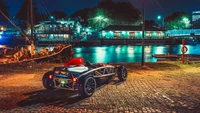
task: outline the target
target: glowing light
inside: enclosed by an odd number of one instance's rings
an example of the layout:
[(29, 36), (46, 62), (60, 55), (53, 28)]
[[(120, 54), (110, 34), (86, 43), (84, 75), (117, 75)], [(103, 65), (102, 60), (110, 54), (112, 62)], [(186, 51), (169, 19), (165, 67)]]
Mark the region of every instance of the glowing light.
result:
[(78, 79), (75, 77), (71, 80), (74, 82), (77, 82)]
[(48, 77), (51, 81), (53, 79), (53, 75), (49, 75)]
[(96, 50), (96, 52), (99, 54), (95, 56), (97, 60), (98, 58), (99, 62), (104, 62), (106, 58), (105, 55), (106, 57), (106, 48), (104, 47), (97, 47)]
[(65, 84), (65, 81), (63, 80), (62, 79), (61, 84)]
[(83, 50), (81, 48), (77, 48), (76, 47), (75, 52), (81, 52)]
[(120, 53), (120, 47), (118, 47), (115, 49), (116, 53)]
[(158, 19), (160, 20), (161, 18), (160, 14), (157, 18)]
[(49, 18), (54, 19), (54, 17), (52, 16)]

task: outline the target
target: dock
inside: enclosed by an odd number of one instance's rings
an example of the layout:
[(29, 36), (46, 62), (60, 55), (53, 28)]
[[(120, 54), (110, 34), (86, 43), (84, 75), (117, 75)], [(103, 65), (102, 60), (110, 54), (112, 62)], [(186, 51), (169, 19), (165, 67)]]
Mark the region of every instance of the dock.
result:
[[(157, 58), (157, 61), (176, 61), (181, 60), (182, 54), (154, 54), (151, 56)], [(185, 54), (184, 56), (187, 61), (200, 61), (200, 55), (194, 54)]]

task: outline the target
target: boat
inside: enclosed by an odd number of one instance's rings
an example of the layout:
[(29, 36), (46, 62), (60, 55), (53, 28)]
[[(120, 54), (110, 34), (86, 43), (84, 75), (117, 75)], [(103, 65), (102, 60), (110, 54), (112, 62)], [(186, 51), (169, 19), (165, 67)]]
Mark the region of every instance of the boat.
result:
[(185, 45), (194, 45), (198, 44), (198, 41), (196, 37), (191, 36), (191, 37), (186, 38), (185, 41)]
[[(21, 60), (15, 61), (17, 60), (12, 60), (13, 56), (14, 55), (8, 55), (6, 56), (5, 54), (5, 57), (0, 58), (0, 65), (15, 64), (25, 63), (32, 62), (44, 62), (48, 61), (55, 62), (65, 62), (73, 58), (74, 53), (72, 49), (72, 45), (70, 44), (66, 45), (63, 46), (63, 47), (58, 50), (54, 50), (49, 52), (49, 54), (36, 57), (23, 59)], [(12, 52), (15, 53), (17, 52)]]
[[(34, 56), (36, 52), (35, 53), (35, 48), (33, 35), (33, 24), (32, 5), (32, 0), (30, 0), (30, 15), (31, 35), (29, 36), (20, 30), (5, 14), (0, 10), (0, 12), (11, 24), (14, 27), (19, 31), (21, 35), (24, 39), (26, 43), (26, 45), (21, 46), (26, 49), (25, 50), (21, 48), (17, 47), (13, 47), (15, 48), (9, 50), (9, 52), (7, 51), (8, 49), (6, 46), (3, 51), (0, 51), (1, 54), (0, 59), (0, 65), (13, 64), (23, 63), (28, 62), (33, 62), (31, 61), (38, 62), (51, 61), (60, 62), (70, 60), (73, 56), (74, 53), (72, 49), (72, 45), (70, 44), (55, 44), (58, 45), (53, 47), (54, 49), (53, 51), (49, 51), (46, 49), (45, 49), (42, 51), (39, 52), (43, 53), (38, 55)], [(7, 54), (8, 53), (10, 54)]]

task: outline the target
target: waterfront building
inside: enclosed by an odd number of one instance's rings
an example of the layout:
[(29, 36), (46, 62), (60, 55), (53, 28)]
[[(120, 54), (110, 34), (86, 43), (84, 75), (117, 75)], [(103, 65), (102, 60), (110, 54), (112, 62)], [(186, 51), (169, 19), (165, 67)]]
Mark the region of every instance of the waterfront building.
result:
[(82, 26), (78, 21), (69, 19), (66, 20), (62, 19), (63, 20), (48, 21), (44, 21), (40, 22), (40, 24), (34, 26), (34, 33), (35, 37), (39, 42), (44, 41), (53, 41), (51, 42), (60, 41), (69, 41), (80, 40), (80, 38), (82, 34)]
[(200, 28), (200, 11), (193, 11), (192, 14), (192, 27), (195, 28)]
[[(112, 25), (108, 26), (100, 30), (99, 34), (99, 38), (106, 39), (142, 39), (142, 26), (133, 26), (117, 25)], [(161, 39), (165, 38), (166, 35), (165, 34), (166, 30), (160, 28), (150, 27), (145, 27), (145, 38), (148, 39)]]
[(167, 37), (182, 38), (186, 38), (190, 36), (196, 36), (197, 38), (200, 37), (200, 29), (185, 29), (183, 30), (168, 30), (166, 33)]

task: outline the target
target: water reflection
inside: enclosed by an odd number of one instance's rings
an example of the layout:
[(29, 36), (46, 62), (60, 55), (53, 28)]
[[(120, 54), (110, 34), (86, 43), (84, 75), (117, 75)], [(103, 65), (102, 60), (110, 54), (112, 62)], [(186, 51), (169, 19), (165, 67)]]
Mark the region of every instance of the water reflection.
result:
[[(103, 46), (85, 47), (73, 47), (73, 49), (75, 52), (75, 57), (82, 57), (86, 60), (84, 61), (89, 61), (95, 63), (100, 62), (104, 63), (121, 62), (141, 62), (142, 48), (142, 46), (132, 46), (124, 45), (121, 45), (117, 46)], [(181, 45), (168, 46), (170, 45), (160, 46), (153, 46), (155, 45), (149, 46), (145, 46), (145, 62), (156, 62), (157, 60), (157, 59), (152, 57), (153, 54), (181, 54), (181, 49), (182, 45), (180, 44)], [(200, 44), (196, 44), (198, 45), (186, 45), (188, 48), (188, 52), (185, 54), (200, 54)], [(51, 47), (50, 47), (46, 47), (50, 50), (54, 49)], [(40, 47), (35, 48), (39, 51)], [(2, 47), (0, 44), (0, 48)]]
[[(132, 46), (124, 45), (120, 45), (118, 46), (104, 46), (86, 47), (75, 47), (73, 48), (76, 54), (75, 53), (75, 57), (82, 57), (87, 61), (93, 62), (94, 63), (101, 62), (105, 63), (116, 62), (141, 62), (141, 58), (142, 52), (141, 54), (142, 48), (142, 46)], [(157, 59), (152, 57), (153, 54), (181, 54), (181, 49), (182, 45), (168, 46), (170, 45), (162, 46), (156, 46), (152, 45), (154, 46), (145, 46), (145, 62), (156, 62), (157, 60)], [(192, 45), (187, 45), (188, 49), (188, 52), (185, 54), (200, 54), (200, 50), (197, 49), (200, 48), (200, 44), (199, 44), (194, 46)]]

